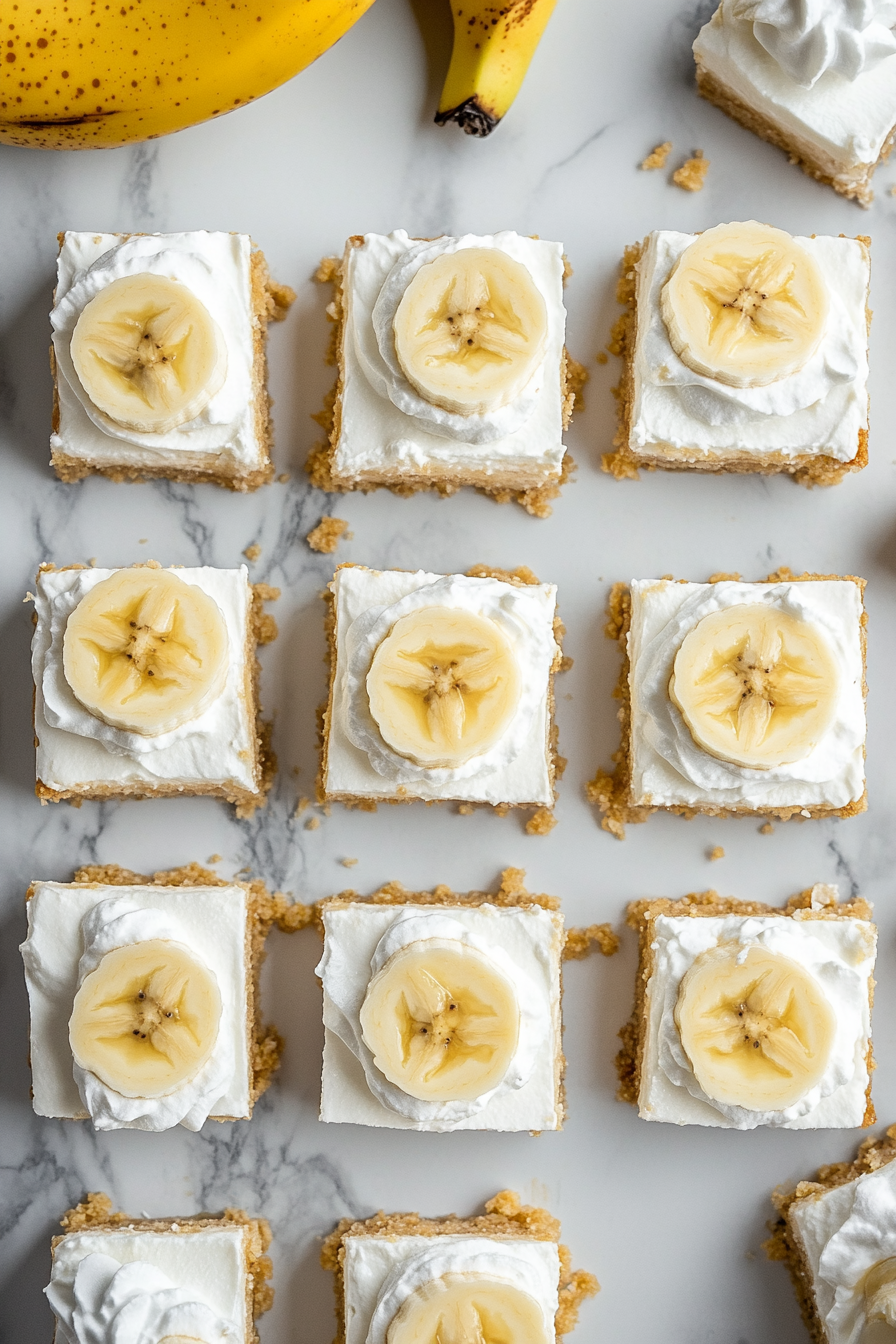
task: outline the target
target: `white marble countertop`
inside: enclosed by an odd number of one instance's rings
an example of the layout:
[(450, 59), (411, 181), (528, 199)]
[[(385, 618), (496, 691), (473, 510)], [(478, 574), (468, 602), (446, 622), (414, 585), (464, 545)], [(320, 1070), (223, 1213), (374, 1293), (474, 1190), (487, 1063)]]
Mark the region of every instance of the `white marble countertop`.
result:
[[(316, 1120), (321, 1036), (316, 934), (274, 935), (264, 981), (265, 1008), (288, 1040), (282, 1071), (250, 1123), (208, 1124), (202, 1133), (96, 1135), (84, 1124), (38, 1120), (30, 1112), (26, 999), (17, 946), (24, 933), (23, 895), (31, 877), (67, 879), (80, 862), (114, 861), (146, 872), (219, 853), (225, 875), (244, 867), (304, 900), (397, 877), (409, 886), (487, 886), (507, 864), (526, 868), (533, 888), (560, 894), (570, 922), (622, 921), (627, 899), (706, 888), (777, 902), (814, 881), (835, 881), (874, 900), (882, 933), (875, 1014), (877, 1129), (896, 1118), (896, 908), (893, 891), (896, 703), (888, 704), (896, 661), (896, 407), (891, 386), (896, 343), (896, 167), (878, 173), (878, 200), (867, 214), (814, 182), (694, 94), (689, 45), (711, 4), (642, 0), (636, 11), (586, 0), (561, 0), (507, 123), (485, 142), (431, 124), (451, 41), (448, 4), (380, 0), (338, 46), (289, 85), (237, 114), (159, 142), (118, 151), (52, 154), (0, 148), (0, 598), (0, 894), (0, 1336), (30, 1344), (50, 1338), (52, 1315), (41, 1297), (57, 1217), (86, 1190), (106, 1189), (123, 1209), (163, 1216), (239, 1203), (272, 1219), (277, 1303), (261, 1325), (262, 1344), (327, 1344), (334, 1330), (330, 1278), (318, 1267), (318, 1240), (339, 1217), (384, 1208), (467, 1213), (505, 1185), (559, 1214), (576, 1263), (596, 1272), (604, 1289), (583, 1311), (577, 1341), (625, 1339), (626, 1344), (801, 1344), (806, 1338), (786, 1273), (761, 1252), (771, 1188), (852, 1154), (861, 1133), (727, 1132), (646, 1124), (614, 1098), (616, 1033), (630, 1011), (636, 946), (626, 930), (620, 956), (570, 965), (565, 976), (569, 1120), (561, 1135), (426, 1135), (322, 1125)], [(568, 292), (571, 349), (592, 370), (585, 403), (568, 436), (579, 471), (547, 522), (466, 492), (450, 500), (359, 495), (330, 500), (308, 488), (301, 463), (319, 432), (311, 419), (328, 387), (326, 293), (309, 280), (320, 256), (340, 250), (347, 234), (398, 227), (420, 234), (512, 228), (563, 240), (576, 271)], [(870, 617), (869, 812), (853, 821), (779, 825), (765, 837), (754, 823), (656, 817), (621, 843), (599, 830), (582, 786), (616, 747), (616, 649), (602, 635), (604, 601), (611, 581), (667, 573), (699, 580), (720, 569), (759, 578), (778, 565), (866, 576)], [(807, 491), (784, 479), (656, 474), (620, 484), (598, 470), (613, 434), (615, 363), (595, 365), (615, 314), (615, 270), (624, 245), (656, 227), (692, 229), (753, 215), (794, 232), (871, 233), (874, 242), (871, 466), (832, 491)], [(311, 554), (302, 539), (325, 511), (349, 519), (353, 535), (336, 559), (450, 571), (479, 562), (529, 567), (557, 584), (574, 667), (559, 686), (560, 747), (569, 758), (552, 835), (528, 838), (515, 818), (415, 808), (333, 814), (312, 831), (293, 819), (298, 795), (314, 791), (315, 709), (325, 690), (320, 594), (334, 559)], [(210, 799), (41, 808), (34, 796), (27, 592), (40, 560), (236, 565), (250, 542), (262, 546), (253, 577), (282, 586), (279, 640), (263, 652), (263, 701), (275, 715), (280, 774), (268, 807), (244, 823)], [(291, 478), (243, 498), (208, 486), (57, 483), (47, 466), (51, 391), (46, 355), (57, 229), (164, 230), (202, 227), (250, 231), (300, 298), (270, 342), (279, 470)], [(673, 167), (699, 145), (712, 162), (705, 191), (691, 196), (635, 166), (659, 140), (674, 141)], [(725, 860), (708, 863), (711, 845), (723, 845)]]

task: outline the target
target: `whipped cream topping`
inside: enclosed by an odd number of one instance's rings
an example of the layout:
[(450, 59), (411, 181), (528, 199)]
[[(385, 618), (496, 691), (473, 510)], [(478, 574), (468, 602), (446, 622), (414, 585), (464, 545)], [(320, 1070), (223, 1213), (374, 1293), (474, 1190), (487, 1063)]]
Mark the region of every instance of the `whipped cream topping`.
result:
[(475, 1275), (502, 1281), (534, 1298), (543, 1308), (546, 1338), (554, 1335), (553, 1313), (546, 1311), (546, 1302), (556, 1301), (557, 1283), (549, 1281), (546, 1267), (514, 1256), (511, 1244), (491, 1239), (470, 1237), (457, 1240), (435, 1236), (427, 1248), (395, 1266), (381, 1287), (366, 1338), (366, 1344), (386, 1344), (388, 1327), (408, 1297), (424, 1285), (449, 1274)]
[[(559, 651), (552, 632), (545, 626), (542, 598), (526, 586), (519, 587), (494, 579), (449, 575), (415, 590), (391, 604), (369, 608), (354, 620), (346, 633), (343, 702), (346, 732), (351, 742), (366, 753), (376, 773), (400, 783), (425, 780), (434, 784), (445, 784), (491, 774), (510, 764), (526, 746), (536, 715), (543, 711), (546, 684)], [(517, 709), (502, 737), (492, 748), (454, 767), (429, 767), (418, 765), (397, 754), (386, 744), (370, 712), (366, 680), (375, 651), (398, 620), (415, 610), (437, 606), (470, 611), (495, 621), (508, 638), (515, 653), (520, 674), (521, 690)]]
[[(247, 236), (199, 231), (190, 233), (136, 236), (113, 244), (93, 259), (87, 247), (83, 265), (72, 267), (72, 257), (68, 257), (65, 277), (60, 257), (60, 282), (51, 320), (62, 402), (74, 398), (102, 438), (144, 450), (139, 459), (152, 462), (154, 453), (169, 461), (173, 450), (183, 454), (223, 452), (237, 460), (254, 463), (259, 453), (254, 434), (253, 383), (254, 337), (249, 274), (250, 241)], [(227, 353), (227, 375), (222, 386), (196, 418), (164, 433), (144, 433), (118, 425), (93, 405), (75, 370), (70, 351), (72, 335), (83, 309), (98, 293), (115, 280), (143, 273), (157, 274), (184, 284), (204, 304), (222, 333)], [(60, 439), (58, 446), (68, 452), (70, 446)], [(67, 242), (82, 235), (66, 235)]]
[(804, 88), (811, 88), (826, 71), (832, 71), (851, 82), (896, 52), (896, 4), (891, 0), (733, 0), (732, 15), (751, 24), (755, 38), (787, 75)]
[[(815, 1274), (816, 1299), (823, 1319), (826, 1336), (833, 1344), (862, 1344), (867, 1318), (867, 1303), (864, 1281), (868, 1272), (881, 1262), (896, 1256), (896, 1164), (888, 1163), (877, 1170), (862, 1175), (843, 1193), (848, 1202), (843, 1210), (843, 1220), (821, 1249)], [(802, 1217), (811, 1216), (811, 1208), (804, 1212)]]
[[(659, 998), (658, 1012), (659, 1028), (658, 1066), (671, 1084), (682, 1088), (723, 1117), (729, 1127), (747, 1130), (760, 1126), (781, 1127), (812, 1113), (822, 1100), (859, 1076), (867, 1078), (867, 1053), (870, 1028), (869, 985), (875, 954), (874, 926), (859, 920), (837, 921), (838, 943), (829, 942), (825, 922), (768, 916), (747, 918), (732, 916), (697, 919), (661, 916), (656, 919), (655, 965), (647, 995)], [(836, 1017), (836, 1031), (826, 1069), (820, 1080), (796, 1104), (781, 1111), (759, 1111), (720, 1102), (708, 1096), (698, 1083), (685, 1052), (673, 1017), (682, 979), (700, 954), (721, 944), (735, 944), (740, 950), (738, 961), (744, 960), (750, 948), (756, 946), (796, 962), (816, 980)]]
[[(329, 1025), (361, 1063), (369, 1089), (384, 1106), (431, 1131), (448, 1131), (459, 1121), (482, 1111), (493, 1097), (522, 1088), (532, 1075), (540, 1050), (544, 1047), (551, 1029), (551, 1007), (542, 990), (502, 948), (475, 935), (464, 924), (449, 915), (415, 909), (401, 912), (381, 937), (368, 966), (358, 966), (337, 939), (326, 938), (323, 956), (316, 970), (335, 1010)], [(440, 1102), (413, 1098), (383, 1077), (361, 1035), (360, 1012), (370, 981), (396, 953), (413, 942), (452, 940), (475, 949), (495, 965), (513, 985), (520, 1014), (519, 1034), (516, 1051), (501, 1083), (475, 1099)]]
[(232, 1322), (221, 1317), (204, 1302), (198, 1293), (177, 1287), (167, 1275), (150, 1263), (139, 1261), (125, 1264), (106, 1254), (93, 1252), (79, 1262), (72, 1287), (52, 1281), (44, 1290), (57, 1319), (59, 1333), (66, 1344), (158, 1344), (173, 1337), (186, 1339), (197, 1344), (242, 1344), (242, 1334)]
[[(97, 1130), (109, 1130), (125, 1127), (160, 1132), (179, 1124), (190, 1130), (199, 1131), (220, 1098), (227, 1093), (236, 1065), (231, 1043), (227, 1035), (219, 1030), (214, 1048), (209, 1058), (197, 1074), (174, 1091), (161, 1097), (145, 1098), (126, 1097), (73, 1060), (73, 1075), (83, 1103)], [(142, 907), (130, 898), (123, 895), (108, 898), (96, 904), (83, 918), (81, 928), (84, 949), (78, 967), (78, 986), (98, 966), (105, 955), (114, 949), (156, 939), (176, 942), (188, 947), (194, 957), (198, 954), (190, 945), (191, 938), (175, 918), (159, 910)], [(230, 988), (206, 965), (207, 972), (215, 978), (224, 1004)]]

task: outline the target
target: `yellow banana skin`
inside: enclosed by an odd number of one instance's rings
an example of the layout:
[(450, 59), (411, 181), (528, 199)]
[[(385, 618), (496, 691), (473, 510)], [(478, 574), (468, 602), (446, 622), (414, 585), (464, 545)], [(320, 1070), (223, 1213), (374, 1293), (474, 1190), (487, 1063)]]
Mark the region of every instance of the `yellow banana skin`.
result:
[(556, 4), (556, 0), (506, 0), (502, 3), (485, 3), (481, 0), (451, 0), (454, 29), (452, 58), (435, 120), (440, 126), (454, 120), (469, 134), (481, 137), (491, 133), (514, 101), (539, 41)]
[(374, 0), (110, 0), (22, 0), (5, 6), (0, 49), (0, 143), (43, 149), (108, 148), (155, 138), (217, 116), (253, 101), (292, 77), (328, 49), (370, 6)]

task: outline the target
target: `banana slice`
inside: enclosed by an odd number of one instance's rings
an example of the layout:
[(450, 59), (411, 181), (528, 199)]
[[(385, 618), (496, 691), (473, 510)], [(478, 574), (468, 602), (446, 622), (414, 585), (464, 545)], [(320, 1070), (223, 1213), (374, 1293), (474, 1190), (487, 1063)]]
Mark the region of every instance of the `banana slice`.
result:
[(513, 1284), (478, 1273), (449, 1273), (425, 1283), (408, 1296), (389, 1325), (386, 1334), (386, 1344), (553, 1344), (554, 1332), (547, 1332), (543, 1311), (535, 1298)]
[[(892, 1257), (879, 1262), (868, 1271), (863, 1284), (866, 1320), (878, 1327), (873, 1336), (874, 1341), (889, 1342), (896, 1338), (892, 1331), (896, 1331), (896, 1259)], [(866, 1344), (866, 1338), (871, 1333), (867, 1330), (862, 1336), (862, 1344)], [(871, 1338), (867, 1338), (867, 1344), (871, 1344)]]
[(685, 637), (675, 657), (668, 694), (681, 712), (695, 742), (707, 753), (734, 764), (755, 769), (767, 769), (801, 760), (811, 752), (830, 727), (837, 710), (840, 673), (824, 632), (809, 622), (770, 606), (745, 604), (717, 611), (703, 618)]
[(371, 980), (360, 1013), (363, 1040), (374, 1056), (374, 1062), (388, 1080), (408, 1095), (424, 1101), (474, 1100), (497, 1087), (505, 1077), (518, 1045), (520, 1012), (514, 987), (506, 976), (480, 951), (453, 939), (426, 939), (412, 942), (394, 954)]
[(70, 351), (75, 370), (91, 403), (117, 425), (143, 433), (164, 433), (197, 417), (223, 385), (227, 370), (226, 346), (221, 332), (206, 308), (187, 286), (158, 274), (142, 273), (113, 280), (84, 307), (72, 335)]
[(467, 248), (442, 255), (420, 267), (405, 291), (393, 320), (394, 347), (402, 371), (415, 390), (430, 403), (461, 415), (482, 414), (506, 406), (520, 394), (544, 358), (547, 335), (547, 309), (543, 298), (527, 268), (497, 248)]
[(129, 567), (118, 571), (92, 588), (69, 616), (63, 640), (63, 673), (74, 695), (89, 712), (114, 727), (147, 736), (157, 736), (199, 716), (222, 692), (229, 667), (229, 643), (224, 615), (212, 598), (195, 585), (187, 583), (168, 570)]
[(214, 974), (182, 944), (159, 938), (112, 949), (84, 980), (76, 994), (68, 1032), (75, 1063), (96, 1075), (103, 1083), (125, 1097), (152, 1098), (167, 1095), (195, 1076), (211, 1056), (217, 1039), (222, 1008), (220, 992)]
[(457, 608), (427, 606), (400, 618), (375, 651), (366, 682), (371, 713), (386, 744), (396, 753), (425, 768), (454, 767), (489, 750), (501, 739), (516, 711), (521, 694), (521, 680), (515, 653), (500, 626), (489, 618)]
[(672, 347), (689, 369), (734, 388), (764, 387), (801, 370), (813, 355), (825, 331), (829, 304), (825, 281), (817, 264), (803, 246), (781, 230), (753, 222), (720, 225), (701, 234), (680, 256), (662, 290), (661, 312)]
[(700, 954), (681, 981), (673, 1018), (699, 1087), (714, 1101), (754, 1111), (781, 1111), (797, 1102), (819, 1083), (826, 1069), (836, 1030), (836, 1018), (818, 982), (796, 961), (758, 946), (751, 946), (741, 962), (742, 946), (725, 943)]

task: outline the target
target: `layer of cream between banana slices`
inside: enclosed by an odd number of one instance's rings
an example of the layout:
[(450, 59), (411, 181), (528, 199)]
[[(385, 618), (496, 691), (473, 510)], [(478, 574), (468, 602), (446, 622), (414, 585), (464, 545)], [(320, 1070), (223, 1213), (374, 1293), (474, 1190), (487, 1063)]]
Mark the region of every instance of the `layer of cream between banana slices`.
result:
[[(825, 580), (763, 584), (722, 581), (710, 585), (662, 580), (636, 580), (632, 582), (632, 623), (628, 638), (632, 716), (632, 790), (635, 803), (663, 806), (703, 804), (762, 807), (827, 805), (839, 808), (861, 797), (864, 787), (864, 743), (866, 729), (860, 620), (862, 608), (859, 586), (849, 580)], [(840, 668), (841, 682), (836, 718), (827, 733), (806, 757), (791, 764), (762, 770), (734, 765), (708, 754), (698, 746), (667, 692), (675, 656), (687, 632), (711, 612), (743, 604), (769, 604), (818, 626), (825, 634)]]
[(501, 1275), (537, 1299), (552, 1330), (558, 1303), (560, 1265), (558, 1248), (554, 1242), (522, 1238), (479, 1238), (460, 1235), (376, 1237), (359, 1235), (345, 1238), (344, 1297), (346, 1324), (346, 1344), (381, 1344), (390, 1318), (380, 1307), (387, 1297), (397, 1311), (402, 1300), (422, 1284), (447, 1273), (467, 1272), (474, 1262), (479, 1273)]
[[(140, 1292), (134, 1294), (145, 1327), (159, 1322), (159, 1308), (164, 1309), (163, 1293), (175, 1292), (183, 1303), (195, 1303), (200, 1309), (189, 1322), (190, 1328), (169, 1332), (199, 1339), (204, 1344), (251, 1344), (245, 1325), (247, 1285), (244, 1228), (220, 1226), (182, 1234), (177, 1232), (89, 1231), (67, 1234), (54, 1248), (50, 1283), (45, 1291), (58, 1322), (58, 1336), (67, 1344), (142, 1344), (162, 1338), (159, 1333), (129, 1333), (127, 1317), (118, 1314), (128, 1291), (154, 1285), (147, 1302), (139, 1302)], [(123, 1266), (140, 1270), (140, 1282), (134, 1286), (129, 1276), (104, 1292), (102, 1280)], [(76, 1284), (80, 1267), (90, 1259), (95, 1260), (94, 1272), (83, 1273), (80, 1281), (83, 1306), (76, 1319)], [(199, 1334), (199, 1326), (212, 1320), (219, 1322), (219, 1333)], [(220, 1333), (226, 1325), (231, 1333)]]
[(810, 1200), (803, 1200), (791, 1206), (790, 1217), (812, 1272), (812, 1285), (818, 1313), (823, 1323), (827, 1344), (860, 1344), (866, 1321), (863, 1281), (867, 1272), (880, 1262), (896, 1256), (896, 1163), (889, 1162), (876, 1170), (862, 1174), (857, 1179), (825, 1191)]
[[(90, 1117), (97, 1129), (137, 1128), (156, 1132), (178, 1125), (198, 1130), (210, 1114), (238, 1117), (248, 1115), (250, 1062), (246, 1009), (246, 894), (242, 887), (197, 888), (125, 887), (36, 883), (34, 896), (27, 903), (28, 935), (21, 947), (31, 1013), (30, 1047), (34, 1110), (39, 1115), (69, 1119)], [(155, 938), (171, 939), (189, 947), (214, 975), (221, 995), (222, 1010), (214, 1052), (197, 1076), (169, 1096), (147, 1100), (123, 1097), (74, 1064), (68, 1035), (73, 999), (82, 980), (111, 948)]]
[[(119, 235), (67, 232), (57, 261), (58, 281), (51, 319), (58, 374), (60, 426), (50, 441), (54, 450), (101, 465), (208, 467), (210, 457), (246, 469), (262, 465), (267, 448), (256, 439), (253, 387), (255, 317), (252, 308), (250, 260), (252, 242), (247, 235), (218, 232), (196, 231), (180, 233), (134, 236), (122, 242)], [(95, 409), (75, 372), (70, 353), (71, 335), (84, 307), (106, 286), (119, 278), (149, 272), (184, 283), (206, 307), (223, 335), (227, 353), (227, 375), (222, 386), (198, 417), (165, 433), (143, 433), (115, 425)]]
[(830, 306), (825, 331), (817, 349), (804, 368), (765, 387), (734, 388), (695, 372), (674, 352), (661, 312), (661, 292), (676, 262), (697, 235), (670, 231), (651, 232), (647, 248), (637, 265), (637, 334), (634, 367), (635, 391), (630, 442), (634, 449), (668, 445), (684, 458), (735, 450), (789, 455), (823, 453), (844, 462), (857, 454), (859, 430), (867, 427), (868, 405), (866, 386), (868, 376), (866, 311), (869, 271), (865, 250), (855, 239), (827, 237), (793, 239), (813, 256), (826, 282)]
[[(335, 457), (337, 472), (348, 474), (358, 471), (467, 465), (481, 471), (506, 468), (516, 459), (558, 471), (564, 455), (560, 376), (565, 334), (562, 245), (506, 231), (488, 236), (467, 235), (426, 240), (413, 239), (402, 229), (389, 235), (365, 234), (363, 246), (349, 248), (345, 283), (346, 309), (345, 362), (340, 435)], [(421, 266), (437, 257), (470, 247), (499, 249), (525, 266), (545, 301), (548, 324), (544, 360), (524, 390), (509, 406), (483, 414), (464, 416), (452, 413), (425, 401), (404, 377), (395, 354), (391, 323), (405, 290)]]
[[(500, 945), (509, 941), (509, 923), (495, 907), (480, 907), (479, 930), (473, 931), (465, 912), (439, 913), (425, 907), (406, 907), (392, 917), (369, 959), (359, 960), (356, 948), (345, 938), (345, 926), (353, 923), (351, 910), (328, 912), (325, 917), (325, 950), (316, 972), (324, 984), (324, 1024), (340, 1038), (361, 1064), (369, 1090), (382, 1106), (412, 1122), (410, 1127), (443, 1133), (457, 1127), (457, 1123), (478, 1115), (503, 1095), (520, 1091), (531, 1079), (541, 1055), (549, 1053), (553, 1072), (552, 1005), (544, 983), (537, 983), (520, 968), (517, 957)], [(508, 1071), (499, 1086), (470, 1101), (433, 1102), (411, 1097), (383, 1076), (361, 1034), (360, 1011), (370, 981), (402, 947), (432, 939), (456, 941), (478, 950), (513, 984), (520, 1014), (519, 1040)], [(548, 918), (541, 932), (554, 935)], [(483, 927), (493, 936), (482, 937)]]
[(207, 1305), (196, 1292), (176, 1286), (168, 1276), (149, 1263), (137, 1261), (123, 1266), (115, 1257), (95, 1251), (79, 1263), (71, 1289), (66, 1291), (52, 1281), (44, 1291), (57, 1317), (60, 1335), (66, 1344), (143, 1344), (172, 1338), (193, 1340), (198, 1344), (241, 1344), (242, 1334), (232, 1321), (222, 1318)]
[[(655, 920), (655, 966), (647, 988), (648, 1035), (642, 1067), (639, 1112), (641, 1118), (748, 1130), (761, 1126), (793, 1129), (859, 1126), (864, 1118), (868, 1080), (867, 1054), (870, 1037), (869, 985), (876, 951), (875, 926), (857, 919), (799, 920), (782, 916), (745, 917), (733, 916), (697, 918), (660, 916)], [(836, 1032), (824, 1077), (793, 1106), (778, 1112), (755, 1111), (710, 1099), (701, 1088), (685, 1055), (673, 1015), (682, 979), (701, 953), (720, 944), (734, 944), (745, 951), (755, 945), (799, 963), (820, 985), (836, 1017)]]
[[(802, 141), (832, 174), (876, 163), (896, 119), (896, 58), (890, 54), (873, 61), (893, 39), (880, 33), (894, 5), (875, 0), (872, 7), (875, 16), (868, 45), (849, 31), (853, 26), (852, 15), (868, 12), (864, 5), (844, 5), (841, 0), (820, 0), (812, 9), (827, 38), (836, 29), (840, 42), (809, 41), (803, 55), (792, 43), (781, 41), (791, 18), (806, 10), (795, 0), (723, 0), (710, 22), (702, 28), (692, 47), (699, 64), (746, 104), (766, 116), (792, 138), (798, 149)], [(799, 66), (805, 79), (822, 63), (839, 59), (842, 46), (845, 70), (857, 70), (853, 78), (835, 68), (825, 69), (810, 87), (803, 86), (756, 38), (751, 12), (771, 17), (774, 10), (784, 23), (776, 39), (766, 26), (762, 39)], [(860, 55), (864, 68), (858, 69)]]
[(72, 694), (63, 672), (63, 642), (67, 618), (93, 586), (118, 571), (98, 568), (45, 571), (38, 576), (35, 604), (37, 623), (32, 643), (32, 667), (36, 691), (37, 776), (47, 785), (59, 789), (95, 781), (162, 780), (178, 779), (236, 783), (251, 790), (257, 787), (253, 766), (255, 729), (246, 702), (246, 644), (252, 597), (245, 565), (231, 571), (207, 567), (175, 570), (177, 577), (202, 589), (216, 602), (226, 622), (230, 651), (230, 671), (222, 693), (202, 714), (169, 732), (152, 737), (111, 727), (88, 711)]

